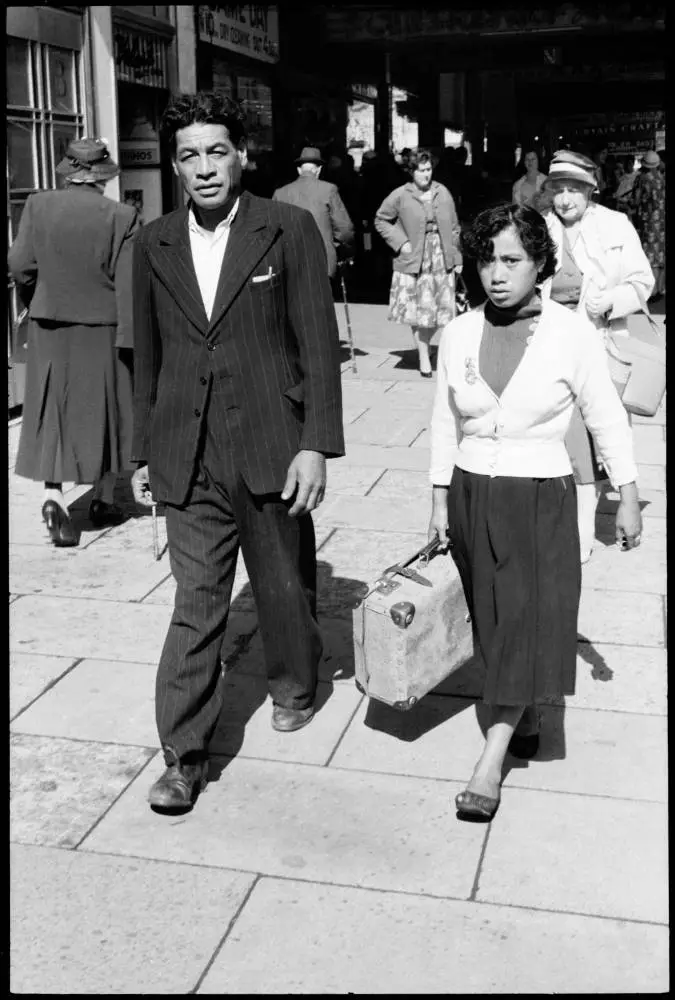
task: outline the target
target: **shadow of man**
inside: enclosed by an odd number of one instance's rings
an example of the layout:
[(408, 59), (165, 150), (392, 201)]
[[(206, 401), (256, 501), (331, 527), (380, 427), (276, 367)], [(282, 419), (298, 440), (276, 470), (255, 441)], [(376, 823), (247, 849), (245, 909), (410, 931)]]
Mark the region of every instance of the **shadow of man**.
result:
[[(258, 629), (256, 621), (247, 633), (239, 638), (235, 650), (222, 663), (223, 704), (219, 718), (209, 743), (209, 782), (218, 781), (222, 773), (242, 751), (247, 727), (268, 699), (268, 684), (262, 643), (253, 645), (252, 641)], [(318, 672), (319, 678), (315, 703), (317, 718), (310, 724), (321, 725), (321, 712), (332, 695), (335, 681), (345, 681), (354, 677), (352, 610), (368, 589), (365, 581), (334, 575), (332, 564), (319, 559), (317, 563), (317, 616), (323, 639), (323, 653)], [(255, 599), (250, 585), (247, 581), (232, 599), (230, 614), (255, 612)], [(281, 738), (293, 739), (292, 733)]]

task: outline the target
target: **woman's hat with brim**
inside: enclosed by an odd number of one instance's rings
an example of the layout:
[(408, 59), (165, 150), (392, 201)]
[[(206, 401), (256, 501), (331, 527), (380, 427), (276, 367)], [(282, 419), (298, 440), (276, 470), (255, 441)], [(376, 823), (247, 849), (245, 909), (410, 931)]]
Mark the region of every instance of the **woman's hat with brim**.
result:
[(111, 158), (106, 144), (102, 139), (92, 138), (82, 138), (70, 142), (67, 148), (66, 155), (55, 168), (56, 172), (66, 178), (74, 181), (78, 180), (82, 182), (106, 182), (117, 176), (120, 171), (118, 166)]
[(657, 167), (662, 163), (661, 158), (657, 152), (653, 150), (648, 150), (643, 156), (641, 161), (644, 166), (649, 167)]
[(312, 163), (318, 165), (324, 165), (325, 161), (322, 157), (319, 149), (314, 147), (304, 147), (299, 157), (295, 160), (295, 164), (299, 166), (305, 163)]
[(582, 154), (567, 150), (559, 150), (553, 155), (546, 180), (546, 184), (556, 180), (571, 180), (588, 185), (593, 189), (597, 188), (596, 165), (592, 160)]

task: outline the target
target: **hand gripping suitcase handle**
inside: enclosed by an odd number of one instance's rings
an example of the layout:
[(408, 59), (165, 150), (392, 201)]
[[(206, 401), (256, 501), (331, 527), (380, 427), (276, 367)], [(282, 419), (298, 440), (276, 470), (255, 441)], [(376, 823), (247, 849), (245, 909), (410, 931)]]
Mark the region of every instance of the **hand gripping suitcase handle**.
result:
[(407, 565), (418, 560), (425, 565), (429, 562), (430, 558), (436, 553), (440, 545), (440, 539), (437, 537), (429, 542), (410, 559), (403, 565)]

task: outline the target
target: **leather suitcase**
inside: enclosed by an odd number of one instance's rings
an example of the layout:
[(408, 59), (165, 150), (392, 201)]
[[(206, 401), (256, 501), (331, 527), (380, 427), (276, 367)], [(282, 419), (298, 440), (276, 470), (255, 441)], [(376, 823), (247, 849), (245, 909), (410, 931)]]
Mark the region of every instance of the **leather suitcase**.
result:
[(387, 569), (370, 588), (363, 600), (353, 612), (355, 669), (356, 686), (370, 697), (406, 711), (474, 656), (472, 629), (460, 577), (451, 554), (438, 552), (438, 542), (434, 541), (408, 559)]

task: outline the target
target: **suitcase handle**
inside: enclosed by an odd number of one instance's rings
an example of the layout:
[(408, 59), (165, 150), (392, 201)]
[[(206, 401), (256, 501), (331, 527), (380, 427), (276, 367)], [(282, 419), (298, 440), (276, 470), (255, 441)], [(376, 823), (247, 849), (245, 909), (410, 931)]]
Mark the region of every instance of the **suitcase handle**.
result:
[(441, 543), (439, 538), (436, 537), (416, 553), (413, 557), (403, 564), (405, 567), (418, 560), (424, 565), (427, 565), (431, 558), (437, 551)]

